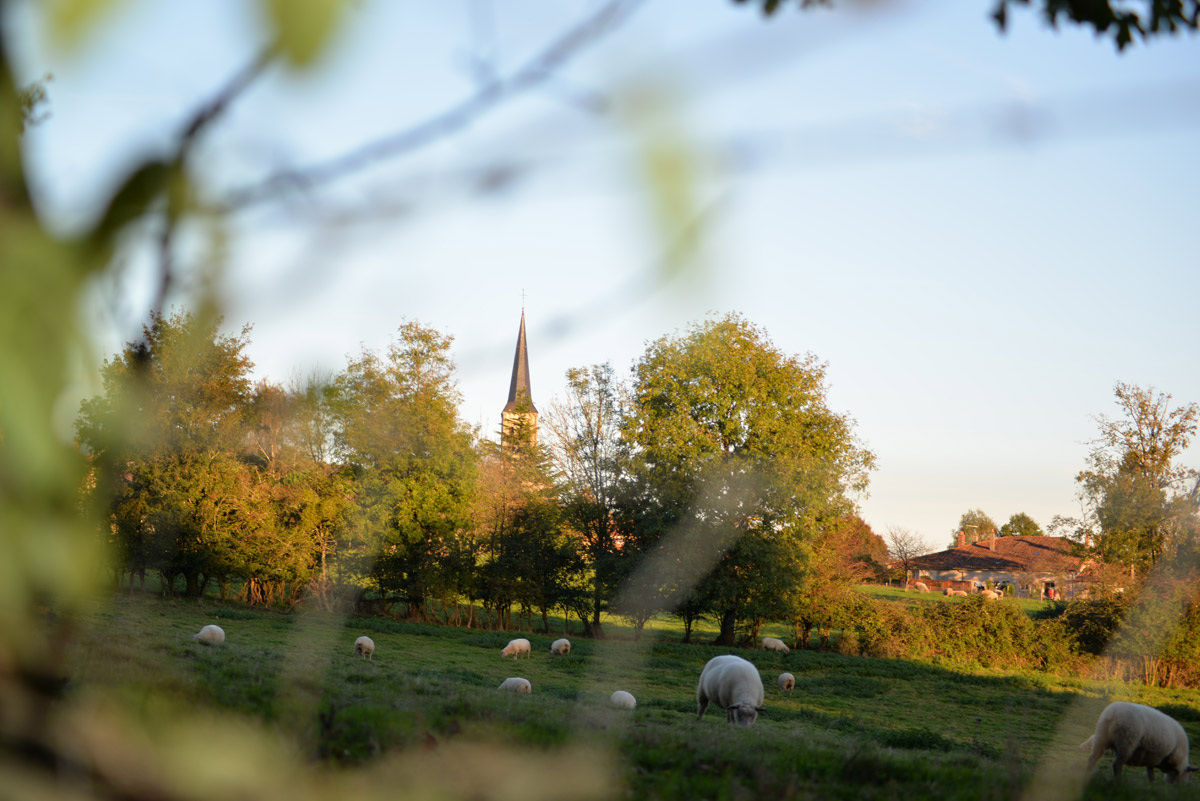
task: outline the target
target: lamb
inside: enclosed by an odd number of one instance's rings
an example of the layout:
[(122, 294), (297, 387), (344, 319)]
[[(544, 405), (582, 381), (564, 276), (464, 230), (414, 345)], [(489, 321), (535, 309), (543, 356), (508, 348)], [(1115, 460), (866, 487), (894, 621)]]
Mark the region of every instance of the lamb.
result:
[(1095, 733), (1079, 746), (1080, 751), (1092, 749), (1087, 766), (1088, 773), (1092, 770), (1105, 751), (1111, 748), (1115, 756), (1113, 767), (1114, 776), (1119, 777), (1124, 765), (1145, 766), (1149, 780), (1153, 781), (1155, 767), (1162, 769), (1171, 784), (1187, 779), (1187, 774), (1198, 769), (1188, 765), (1189, 744), (1186, 732), (1179, 723), (1165, 713), (1148, 706), (1127, 702), (1114, 702), (1104, 709), (1097, 722)]
[(613, 692), (610, 698), (610, 703), (614, 706), (626, 709), (634, 709), (636, 706), (636, 699), (631, 693), (622, 690), (618, 690)]
[(786, 673), (781, 673), (778, 679), (779, 686), (782, 691), (790, 691), (794, 689), (795, 681), (793, 674), (785, 672)]
[(571, 649), (571, 644), (569, 640), (565, 638), (561, 638), (556, 640), (551, 644), (550, 649), (551, 656), (564, 656), (569, 654)]
[(526, 679), (518, 677), (509, 677), (504, 680), (497, 689), (507, 691), (518, 693), (531, 694), (531, 683)]
[(760, 675), (753, 664), (735, 655), (722, 655), (711, 658), (703, 669), (697, 687), (697, 698), (699, 710), (698, 719), (703, 718), (710, 701), (726, 711), (727, 721), (746, 727), (753, 726), (759, 712), (763, 711), (764, 691)]
[(193, 635), (193, 639), (197, 640), (203, 643), (213, 645), (223, 644), (225, 640), (225, 634), (222, 628), (218, 626), (209, 624), (203, 627), (197, 634)]
[(357, 657), (361, 656), (364, 659), (373, 659), (373, 653), (375, 645), (372, 639), (366, 636), (359, 636), (354, 643), (354, 655)]
[(531, 653), (531, 645), (529, 640), (524, 638), (517, 638), (510, 641), (502, 650), (501, 657), (511, 656), (515, 659), (524, 654), (528, 657)]
[(761, 642), (761, 646), (764, 650), (781, 652), (785, 654), (789, 653), (789, 647), (779, 639), (770, 637), (764, 637)]

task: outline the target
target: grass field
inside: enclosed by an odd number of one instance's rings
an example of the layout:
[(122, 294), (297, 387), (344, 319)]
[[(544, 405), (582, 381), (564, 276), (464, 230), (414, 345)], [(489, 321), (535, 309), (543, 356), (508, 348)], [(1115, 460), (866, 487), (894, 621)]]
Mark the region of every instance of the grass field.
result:
[[(1071, 787), (1086, 759), (1075, 747), (1089, 735), (1099, 709), (1110, 700), (1137, 700), (1167, 709), (1183, 723), (1193, 741), (1200, 737), (1200, 693), (1093, 683), (1041, 675), (950, 671), (936, 665), (801, 651), (784, 654), (683, 644), (650, 631), (640, 643), (617, 636), (601, 642), (574, 637), (571, 655), (553, 660), (547, 651), (554, 635), (525, 634), (534, 644), (530, 659), (500, 659), (501, 647), (515, 634), (375, 619), (272, 612), (212, 601), (169, 600), (137, 595), (118, 597), (76, 621), (76, 636), (68, 655), (72, 692), (151, 720), (164, 707), (176, 718), (228, 714), (283, 741), (299, 764), (370, 777), (387, 760), (409, 758), (408, 777), (446, 773), (445, 761), (463, 747), (474, 749), (463, 763), (479, 767), (491, 752), (506, 755), (501, 775), (531, 771), (587, 786), (583, 797), (692, 798), (996, 799), (1081, 797)], [(695, 683), (709, 657), (738, 652), (759, 667), (766, 689), (765, 712), (749, 731), (728, 725), (719, 709), (696, 721)], [(1148, 786), (1143, 770), (1131, 770), (1116, 784), (1105, 760), (1081, 796), (1090, 799), (1163, 797), (1200, 800), (1200, 781), (1182, 787)], [(504, 797), (505, 783), (489, 772), (489, 779), (447, 797)], [(190, 638), (203, 624), (216, 622), (228, 633), (224, 646), (203, 646)], [(510, 695), (494, 689), (508, 676), (524, 676), (534, 685), (531, 696)], [(607, 697), (616, 689), (629, 690), (639, 701), (633, 713), (609, 707)], [(353, 658), (352, 642), (367, 633), (378, 645), (372, 662)], [(779, 692), (775, 678), (785, 669), (796, 676), (795, 692)], [(546, 797), (573, 797), (564, 790)]]

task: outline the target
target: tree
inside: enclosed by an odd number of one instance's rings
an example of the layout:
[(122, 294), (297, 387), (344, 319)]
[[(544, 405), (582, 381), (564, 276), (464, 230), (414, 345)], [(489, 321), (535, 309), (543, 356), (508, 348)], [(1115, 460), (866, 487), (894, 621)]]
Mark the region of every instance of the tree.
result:
[(413, 615), (424, 615), (426, 600), (441, 586), (461, 583), (461, 575), (446, 576), (447, 569), (457, 573), (461, 565), (444, 557), (466, 521), (475, 464), (472, 446), (473, 432), (458, 417), (459, 398), (450, 351), (452, 338), (414, 322), (405, 322), (383, 358), (365, 349), (335, 380), (336, 399), (331, 406), (339, 422), (335, 440), (337, 454), (352, 471), (356, 486), (350, 531), (353, 536), (347, 556), (359, 559), (375, 587), (383, 593), (399, 593)]
[(617, 588), (619, 552), (615, 518), (618, 494), (628, 460), (628, 454), (620, 429), (624, 418), (627, 390), (618, 382), (610, 363), (568, 370), (566, 395), (563, 400), (552, 403), (543, 421), (549, 433), (550, 452), (556, 474), (561, 486), (565, 520), (579, 537), (583, 554), (592, 571), (589, 619), (584, 619), (585, 631), (594, 636), (601, 636), (601, 616)]
[(961, 517), (950, 544), (949, 548), (958, 547), (958, 534), (962, 533), (965, 537), (965, 543), (970, 543), (990, 538), (999, 528), (991, 518), (980, 509), (972, 509), (964, 513)]
[[(720, 625), (719, 643), (731, 644), (739, 621), (754, 629), (762, 620), (787, 614), (781, 602), (788, 588), (800, 583), (808, 549), (822, 527), (852, 511), (851, 496), (864, 489), (874, 456), (855, 440), (852, 420), (829, 410), (825, 403), (824, 367), (810, 355), (802, 359), (779, 352), (763, 331), (736, 314), (689, 327), (683, 334), (655, 340), (635, 366), (630, 410), (621, 432), (632, 449), (630, 513), (640, 524), (629, 532), (632, 549), (644, 554), (675, 528), (706, 532), (696, 542), (710, 545), (713, 565), (698, 588)], [(686, 597), (675, 588), (676, 600)]]
[(253, 482), (236, 456), (245, 437), (245, 419), (251, 396), (249, 374), (251, 363), (245, 354), (249, 328), (243, 328), (239, 336), (220, 334), (220, 317), (204, 321), (190, 313), (177, 312), (169, 317), (153, 314), (139, 341), (127, 343), (124, 350), (101, 368), (103, 394), (84, 401), (75, 424), (78, 439), (91, 455), (100, 495), (121, 552), (130, 559), (126, 566), (141, 576), (147, 568), (162, 571), (165, 591), (172, 592), (172, 577), (184, 575), (189, 596), (201, 594), (207, 578), (232, 573), (231, 562), (223, 555), (235, 530), (267, 520), (256, 500), (238, 495)]
[[(990, 16), (1002, 33), (1007, 29), (1009, 7), (1013, 5), (1037, 7), (1040, 16), (1055, 30), (1061, 21), (1091, 28), (1098, 36), (1111, 34), (1117, 49), (1121, 50), (1133, 42), (1135, 35), (1144, 42), (1155, 36), (1165, 33), (1174, 34), (1181, 29), (1195, 31), (1200, 27), (1200, 0), (1175, 0), (1171, 2), (1160, 0), (1139, 0), (1144, 9), (1140, 11), (1132, 10), (1138, 3), (1107, 0), (998, 0)], [(751, 3), (761, 6), (764, 14), (771, 15), (786, 4), (786, 0), (734, 0), (735, 3)], [(804, 9), (813, 6), (833, 6), (832, 0), (795, 0), (794, 5)]]
[(1040, 526), (1031, 517), (1024, 513), (1014, 513), (1010, 518), (998, 531), (998, 536), (1042, 536), (1043, 532)]
[(1166, 552), (1173, 552), (1190, 541), (1193, 486), (1198, 471), (1176, 463), (1195, 435), (1200, 407), (1195, 402), (1172, 409), (1171, 395), (1118, 382), (1113, 390), (1122, 415), (1115, 419), (1100, 415), (1096, 419), (1101, 435), (1093, 442), (1086, 469), (1076, 476), (1086, 516), (1078, 528), (1095, 532), (1095, 552), (1104, 562), (1121, 564), (1132, 572), (1149, 568)]
[(923, 541), (916, 532), (897, 526), (889, 526), (886, 535), (889, 555), (895, 560), (900, 562), (903, 568), (906, 584), (911, 574), (911, 561), (928, 551)]

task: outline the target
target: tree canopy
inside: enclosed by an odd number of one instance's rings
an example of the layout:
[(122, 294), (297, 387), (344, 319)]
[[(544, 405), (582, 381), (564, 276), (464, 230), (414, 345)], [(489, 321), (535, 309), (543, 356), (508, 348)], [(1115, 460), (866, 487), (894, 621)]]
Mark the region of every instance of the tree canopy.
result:
[(722, 642), (731, 642), (737, 622), (754, 622), (779, 613), (788, 589), (801, 583), (806, 554), (822, 531), (853, 511), (852, 497), (864, 489), (874, 456), (857, 442), (850, 418), (832, 412), (826, 404), (824, 366), (811, 355), (802, 358), (786, 355), (772, 344), (764, 331), (735, 314), (691, 326), (681, 334), (653, 341), (635, 366), (629, 413), (621, 432), (632, 450), (631, 478), (636, 488), (629, 499), (639, 510), (637, 527), (630, 533), (635, 546), (645, 550), (677, 529), (698, 533), (698, 547), (708, 546), (712, 567), (690, 593), (682, 586), (676, 591), (702, 600), (720, 620)]
[[(990, 16), (1002, 33), (1007, 30), (1011, 5), (1032, 8), (1050, 27), (1056, 29), (1063, 23), (1089, 28), (1099, 37), (1111, 37), (1118, 50), (1122, 50), (1138, 39), (1145, 42), (1156, 36), (1184, 31), (1196, 31), (1200, 26), (1200, 0), (1138, 0), (1134, 2), (1107, 0), (997, 0)], [(789, 4), (802, 9), (818, 6), (833, 7), (832, 0), (734, 0), (735, 3), (758, 5), (768, 17)]]

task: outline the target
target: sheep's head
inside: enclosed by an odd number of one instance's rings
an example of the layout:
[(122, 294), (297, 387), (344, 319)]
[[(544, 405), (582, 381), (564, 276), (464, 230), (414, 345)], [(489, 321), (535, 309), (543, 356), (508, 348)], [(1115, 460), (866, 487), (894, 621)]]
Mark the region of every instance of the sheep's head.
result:
[(761, 707), (755, 706), (751, 704), (741, 704), (727, 708), (727, 721), (747, 728), (753, 725), (757, 718), (758, 713), (765, 710)]

